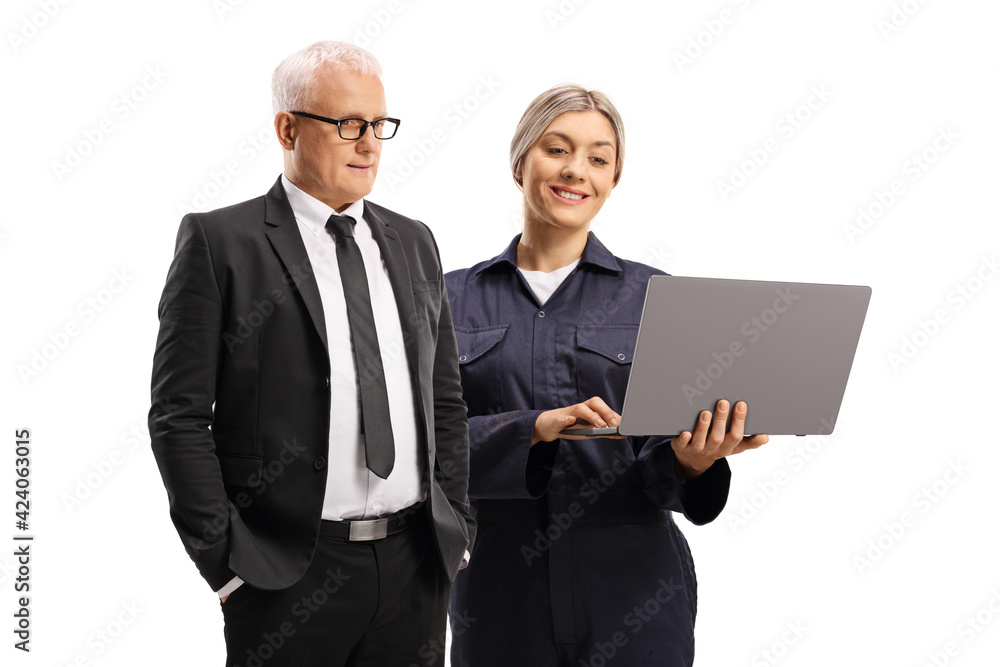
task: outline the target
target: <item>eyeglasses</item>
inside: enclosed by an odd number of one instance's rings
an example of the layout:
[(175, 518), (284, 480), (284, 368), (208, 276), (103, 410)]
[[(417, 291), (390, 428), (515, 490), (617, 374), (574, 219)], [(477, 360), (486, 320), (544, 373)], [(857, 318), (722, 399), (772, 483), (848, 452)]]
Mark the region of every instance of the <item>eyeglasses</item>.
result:
[(291, 111), (290, 113), (328, 123), (337, 125), (339, 136), (346, 140), (358, 140), (363, 136), (370, 125), (373, 129), (374, 135), (379, 141), (393, 138), (400, 123), (400, 119), (390, 118), (381, 118), (370, 121), (358, 118), (335, 119), (300, 111)]

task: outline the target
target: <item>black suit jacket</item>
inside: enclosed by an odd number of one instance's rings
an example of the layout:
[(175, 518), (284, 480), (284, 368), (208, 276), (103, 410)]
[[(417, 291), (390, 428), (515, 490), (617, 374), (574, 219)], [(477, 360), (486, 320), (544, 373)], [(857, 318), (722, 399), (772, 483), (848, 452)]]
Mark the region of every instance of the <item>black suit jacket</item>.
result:
[[(327, 475), (331, 399), (329, 355), (320, 293), (280, 178), (266, 195), (224, 209), (184, 216), (159, 308), (160, 328), (154, 357), (149, 427), (153, 451), (168, 493), (172, 519), (188, 553), (214, 591), (222, 587), (236, 574), (256, 588), (287, 588), (304, 574), (312, 558), (318, 534)], [(416, 404), (417, 432), (426, 451), (427, 510), (444, 570), (452, 580), (476, 529), (468, 507), (468, 437), (455, 340), (437, 247), (425, 225), (366, 201), (365, 214), (382, 254), (397, 303)]]

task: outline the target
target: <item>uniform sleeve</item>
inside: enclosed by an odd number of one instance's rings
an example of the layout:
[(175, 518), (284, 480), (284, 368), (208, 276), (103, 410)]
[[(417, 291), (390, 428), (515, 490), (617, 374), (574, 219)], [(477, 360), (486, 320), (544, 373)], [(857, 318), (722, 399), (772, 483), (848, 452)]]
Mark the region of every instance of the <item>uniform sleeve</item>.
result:
[(719, 516), (726, 504), (730, 487), (731, 471), (725, 458), (718, 460), (703, 474), (692, 480), (684, 480), (677, 468), (675, 455), (668, 438), (648, 438), (639, 451), (637, 461), (643, 481), (643, 490), (648, 499), (658, 507), (682, 513), (687, 519), (696, 525), (707, 524)]
[(549, 481), (558, 443), (539, 443), (532, 447), (531, 440), (535, 423), (542, 410), (520, 410), (495, 414), (470, 417), (469, 424), (471, 459), (469, 496), (473, 499), (528, 499), (537, 498), (544, 494)]

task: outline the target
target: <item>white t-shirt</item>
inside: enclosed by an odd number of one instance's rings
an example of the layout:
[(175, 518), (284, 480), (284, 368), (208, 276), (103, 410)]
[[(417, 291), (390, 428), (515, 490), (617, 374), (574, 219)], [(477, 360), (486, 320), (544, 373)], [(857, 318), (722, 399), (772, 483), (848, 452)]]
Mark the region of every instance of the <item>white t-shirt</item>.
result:
[(518, 269), (525, 278), (541, 305), (544, 305), (551, 296), (568, 275), (576, 268), (580, 260), (578, 259), (568, 265), (550, 272), (536, 271), (530, 271), (522, 269)]

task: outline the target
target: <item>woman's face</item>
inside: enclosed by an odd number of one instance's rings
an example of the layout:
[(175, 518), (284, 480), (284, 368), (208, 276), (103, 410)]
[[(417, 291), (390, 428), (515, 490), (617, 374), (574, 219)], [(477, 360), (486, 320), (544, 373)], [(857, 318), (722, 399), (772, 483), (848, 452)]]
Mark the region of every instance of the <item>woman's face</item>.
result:
[(527, 152), (520, 168), (525, 202), (525, 224), (546, 224), (565, 229), (586, 228), (599, 211), (613, 188), (617, 145), (612, 125), (604, 115), (596, 111), (566, 112), (554, 120)]

